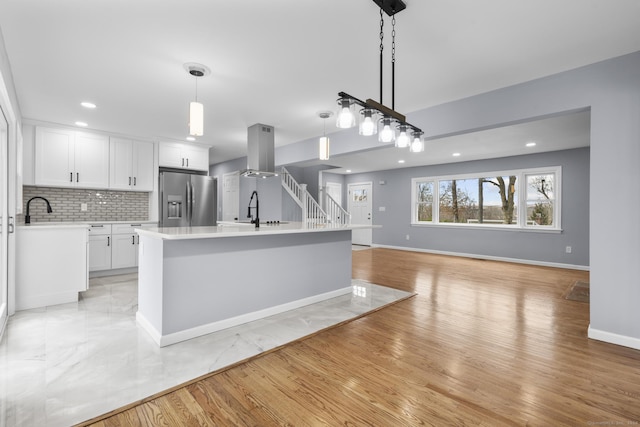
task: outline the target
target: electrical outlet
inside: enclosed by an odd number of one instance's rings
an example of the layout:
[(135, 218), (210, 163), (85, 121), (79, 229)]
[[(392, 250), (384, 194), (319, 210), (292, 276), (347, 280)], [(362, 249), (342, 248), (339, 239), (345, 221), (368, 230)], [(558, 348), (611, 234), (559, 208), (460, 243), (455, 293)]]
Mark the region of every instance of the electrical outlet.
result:
[(379, 209), (380, 212), (382, 212), (386, 211), (386, 207), (384, 206), (380, 206)]
[(408, 233), (406, 236), (406, 240), (410, 240), (410, 236)]
[(566, 246), (565, 250), (567, 254), (568, 253), (572, 253), (572, 247), (570, 246)]
[(81, 212), (86, 212), (87, 210), (87, 203), (81, 203)]

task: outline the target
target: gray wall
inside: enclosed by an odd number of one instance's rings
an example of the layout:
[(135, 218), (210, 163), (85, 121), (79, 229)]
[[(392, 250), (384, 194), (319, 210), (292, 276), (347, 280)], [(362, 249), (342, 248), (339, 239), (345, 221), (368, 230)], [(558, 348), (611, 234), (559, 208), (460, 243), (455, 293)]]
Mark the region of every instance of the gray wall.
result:
[[(430, 139), (511, 124), (560, 113), (591, 108), (591, 132), (589, 208), (589, 257), (591, 292), (589, 337), (640, 349), (640, 262), (640, 221), (636, 220), (640, 208), (640, 197), (636, 197), (640, 178), (640, 51), (631, 54), (543, 78), (428, 108), (407, 115), (407, 120), (424, 130), (426, 138)], [(331, 134), (333, 155), (376, 148), (378, 144), (375, 138), (358, 137), (357, 130), (350, 129)], [(276, 160), (280, 165), (316, 159), (317, 139), (311, 139), (276, 149)], [(604, 200), (615, 200), (619, 215), (615, 220), (611, 219), (611, 206)], [(611, 186), (611, 179), (616, 179), (617, 186)]]
[[(372, 181), (373, 185), (373, 224), (383, 226), (373, 231), (373, 244), (378, 245), (412, 248), (453, 253), (576, 266), (589, 266), (589, 148), (577, 149), (487, 160), (408, 168), (345, 176), (345, 187), (352, 183)], [(488, 228), (459, 228), (448, 226), (411, 226), (411, 178), (543, 167), (547, 166), (562, 166), (562, 198), (561, 215), (562, 233), (503, 230)], [(565, 253), (566, 246), (572, 246), (572, 254)], [(384, 212), (379, 211), (379, 207), (386, 207)], [(411, 240), (405, 239), (408, 234)], [(380, 181), (386, 182), (381, 186)]]

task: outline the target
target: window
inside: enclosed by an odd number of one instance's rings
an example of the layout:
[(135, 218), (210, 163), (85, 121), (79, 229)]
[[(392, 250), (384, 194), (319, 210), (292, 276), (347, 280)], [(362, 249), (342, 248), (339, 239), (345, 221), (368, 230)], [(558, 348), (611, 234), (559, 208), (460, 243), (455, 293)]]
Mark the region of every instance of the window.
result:
[(433, 181), (423, 181), (418, 183), (416, 188), (417, 192), (416, 196), (417, 198), (415, 217), (419, 222), (432, 222), (433, 200)]
[(442, 224), (487, 227), (491, 226), (516, 229), (545, 227), (551, 229), (559, 229), (559, 194), (560, 167), (494, 172), (470, 175), (418, 178), (412, 179), (412, 224)]

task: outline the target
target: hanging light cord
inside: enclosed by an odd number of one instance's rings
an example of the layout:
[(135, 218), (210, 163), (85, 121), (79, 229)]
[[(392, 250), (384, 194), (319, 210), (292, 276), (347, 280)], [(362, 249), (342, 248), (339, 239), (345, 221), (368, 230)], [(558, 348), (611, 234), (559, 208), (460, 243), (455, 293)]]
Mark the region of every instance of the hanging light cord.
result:
[(380, 96), (380, 104), (383, 104), (383, 52), (384, 48), (383, 41), (384, 37), (383, 26), (384, 28), (383, 10), (384, 9), (380, 8), (380, 31), (379, 36), (380, 40), (380, 44), (379, 48), (380, 52), (380, 80), (379, 84)]
[(195, 102), (198, 102), (197, 94), (198, 92), (198, 86), (197, 82), (198, 80), (198, 76), (194, 76), (195, 78), (195, 84), (196, 88), (195, 95)]

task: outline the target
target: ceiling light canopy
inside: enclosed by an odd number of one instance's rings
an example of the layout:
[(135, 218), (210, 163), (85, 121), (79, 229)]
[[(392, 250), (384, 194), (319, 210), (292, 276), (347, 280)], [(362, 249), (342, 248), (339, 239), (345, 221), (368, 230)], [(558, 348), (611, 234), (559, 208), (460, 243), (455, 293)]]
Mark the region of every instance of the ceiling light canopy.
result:
[[(373, 0), (380, 9), (380, 31), (379, 35), (380, 41), (380, 102), (369, 99), (363, 101), (344, 92), (339, 92), (337, 118), (336, 124), (338, 128), (347, 129), (355, 126), (356, 106), (362, 107), (359, 112), (359, 135), (370, 136), (378, 133), (379, 142), (388, 143), (395, 142), (396, 146), (402, 148), (408, 147), (414, 152), (424, 151), (424, 146), (422, 139), (422, 130), (406, 121), (406, 117), (395, 110), (395, 14), (407, 8), (403, 0)], [(383, 12), (392, 18), (392, 50), (391, 54), (392, 90), (391, 109), (383, 104), (383, 57), (384, 17)], [(396, 129), (399, 133), (396, 139)]]

